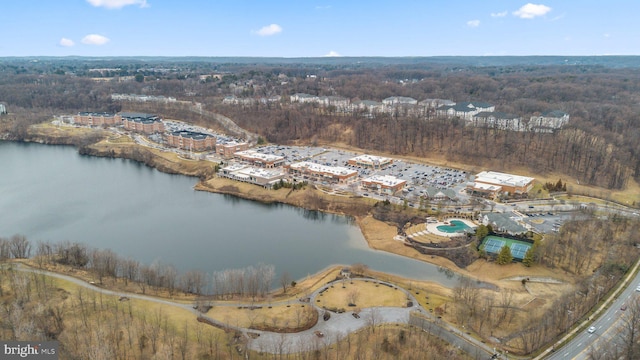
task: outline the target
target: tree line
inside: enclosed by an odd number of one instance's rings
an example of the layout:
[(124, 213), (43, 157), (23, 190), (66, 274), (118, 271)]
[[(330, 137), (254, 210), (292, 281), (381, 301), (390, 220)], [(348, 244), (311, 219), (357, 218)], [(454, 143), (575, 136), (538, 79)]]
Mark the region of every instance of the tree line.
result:
[[(157, 261), (147, 265), (129, 257), (123, 257), (108, 249), (95, 249), (80, 243), (66, 241), (55, 243), (38, 241), (34, 246), (24, 235), (15, 235), (9, 238), (0, 238), (0, 260), (33, 258), (36, 265), (42, 268), (57, 264), (88, 271), (98, 284), (121, 282), (125, 285), (134, 284), (140, 293), (167, 291), (170, 296), (178, 292), (202, 296), (211, 296), (222, 299), (237, 297), (263, 298), (272, 290), (275, 277), (275, 269), (274, 265), (259, 264), (237, 269), (229, 269), (208, 274), (198, 270), (192, 270), (179, 273), (174, 266)], [(292, 283), (285, 271), (282, 276), (287, 278), (287, 284)]]

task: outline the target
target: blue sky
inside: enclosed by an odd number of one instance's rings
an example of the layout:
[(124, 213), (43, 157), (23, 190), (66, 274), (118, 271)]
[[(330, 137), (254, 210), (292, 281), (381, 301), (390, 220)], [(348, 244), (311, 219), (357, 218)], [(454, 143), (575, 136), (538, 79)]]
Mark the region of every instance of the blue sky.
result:
[(531, 2), (508, 0), (327, 0), (71, 0), (6, 0), (2, 5), (0, 56), (245, 56), (268, 57), (377, 56), (583, 55), (640, 55), (640, 22), (636, 18), (640, 11), (640, 0), (544, 0)]

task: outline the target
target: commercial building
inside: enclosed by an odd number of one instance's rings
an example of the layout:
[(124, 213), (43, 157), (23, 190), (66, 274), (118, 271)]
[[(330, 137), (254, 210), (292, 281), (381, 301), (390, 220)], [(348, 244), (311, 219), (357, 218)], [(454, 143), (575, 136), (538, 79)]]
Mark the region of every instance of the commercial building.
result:
[(270, 188), (285, 177), (285, 172), (281, 169), (270, 169), (258, 168), (241, 164), (230, 164), (230, 165), (220, 170), (219, 175), (228, 178), (235, 180), (262, 186), (266, 188)]
[(406, 184), (406, 180), (400, 179), (393, 176), (387, 175), (375, 175), (368, 178), (363, 179), (361, 183), (364, 188), (370, 189), (379, 192), (377, 193), (387, 194), (391, 195), (401, 190)]
[(305, 177), (315, 181), (334, 183), (347, 183), (357, 178), (359, 172), (343, 167), (328, 166), (305, 161), (289, 165), (289, 170), (290, 174), (301, 177)]
[(145, 134), (149, 134), (161, 132), (164, 132), (165, 130), (164, 124), (159, 116), (150, 114), (140, 113), (133, 113), (123, 112), (119, 114), (122, 117), (123, 125), (126, 130), (145, 133)]
[(285, 162), (285, 158), (281, 156), (270, 154), (266, 154), (253, 150), (246, 150), (242, 151), (239, 151), (234, 154), (235, 158), (241, 161), (243, 161), (255, 166), (265, 168), (272, 168), (282, 166)]
[(116, 125), (122, 124), (122, 117), (118, 114), (103, 112), (81, 112), (73, 117), (73, 122), (76, 124), (91, 126)]
[(233, 158), (235, 152), (247, 150), (249, 146), (249, 144), (245, 142), (230, 141), (222, 143), (217, 143), (215, 147), (216, 147), (216, 153), (224, 158)]
[(168, 145), (182, 149), (193, 151), (204, 151), (214, 149), (216, 145), (216, 139), (214, 136), (207, 134), (182, 130), (184, 131), (175, 131), (166, 135), (166, 141)]
[(354, 166), (362, 167), (366, 168), (379, 169), (383, 168), (393, 163), (393, 159), (389, 158), (370, 155), (365, 154), (352, 158), (348, 160), (348, 164)]
[(503, 173), (490, 171), (483, 171), (475, 176), (474, 183), (467, 185), (467, 191), (471, 193), (482, 193), (482, 192), (494, 194), (500, 193), (509, 194), (522, 194), (526, 193), (532, 189), (534, 178)]

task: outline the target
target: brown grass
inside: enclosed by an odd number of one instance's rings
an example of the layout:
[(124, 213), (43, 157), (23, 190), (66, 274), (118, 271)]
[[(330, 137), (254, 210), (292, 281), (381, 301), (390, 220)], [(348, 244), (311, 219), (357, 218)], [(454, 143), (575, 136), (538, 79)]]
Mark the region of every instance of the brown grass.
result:
[(349, 306), (350, 300), (355, 300), (355, 306), (358, 308), (363, 308), (383, 306), (402, 307), (406, 306), (406, 298), (403, 292), (387, 286), (371, 282), (366, 282), (362, 280), (355, 280), (351, 281), (347, 279), (333, 283), (330, 287), (315, 299), (320, 301), (315, 304), (327, 308), (345, 309), (354, 308)]
[(301, 328), (308, 328), (314, 325), (317, 320), (317, 312), (313, 307), (308, 304), (294, 304), (292, 305), (280, 305), (271, 307), (262, 305), (253, 308), (230, 306), (216, 306), (212, 308), (207, 312), (207, 316), (230, 325), (239, 327), (259, 329), (268, 329), (272, 331), (285, 332), (290, 332), (295, 331)]

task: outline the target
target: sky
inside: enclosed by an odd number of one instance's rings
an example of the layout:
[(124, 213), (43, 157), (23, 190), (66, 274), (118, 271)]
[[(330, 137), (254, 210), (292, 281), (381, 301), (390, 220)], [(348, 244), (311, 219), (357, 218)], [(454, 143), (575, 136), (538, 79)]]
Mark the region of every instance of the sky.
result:
[(511, 0), (220, 0), (7, 0), (1, 4), (0, 39), (0, 56), (230, 56), (271, 57), (375, 56), (394, 57), (422, 56), (629, 55), (640, 55), (640, 22), (636, 19), (640, 10), (640, 0), (543, 0), (531, 2)]

